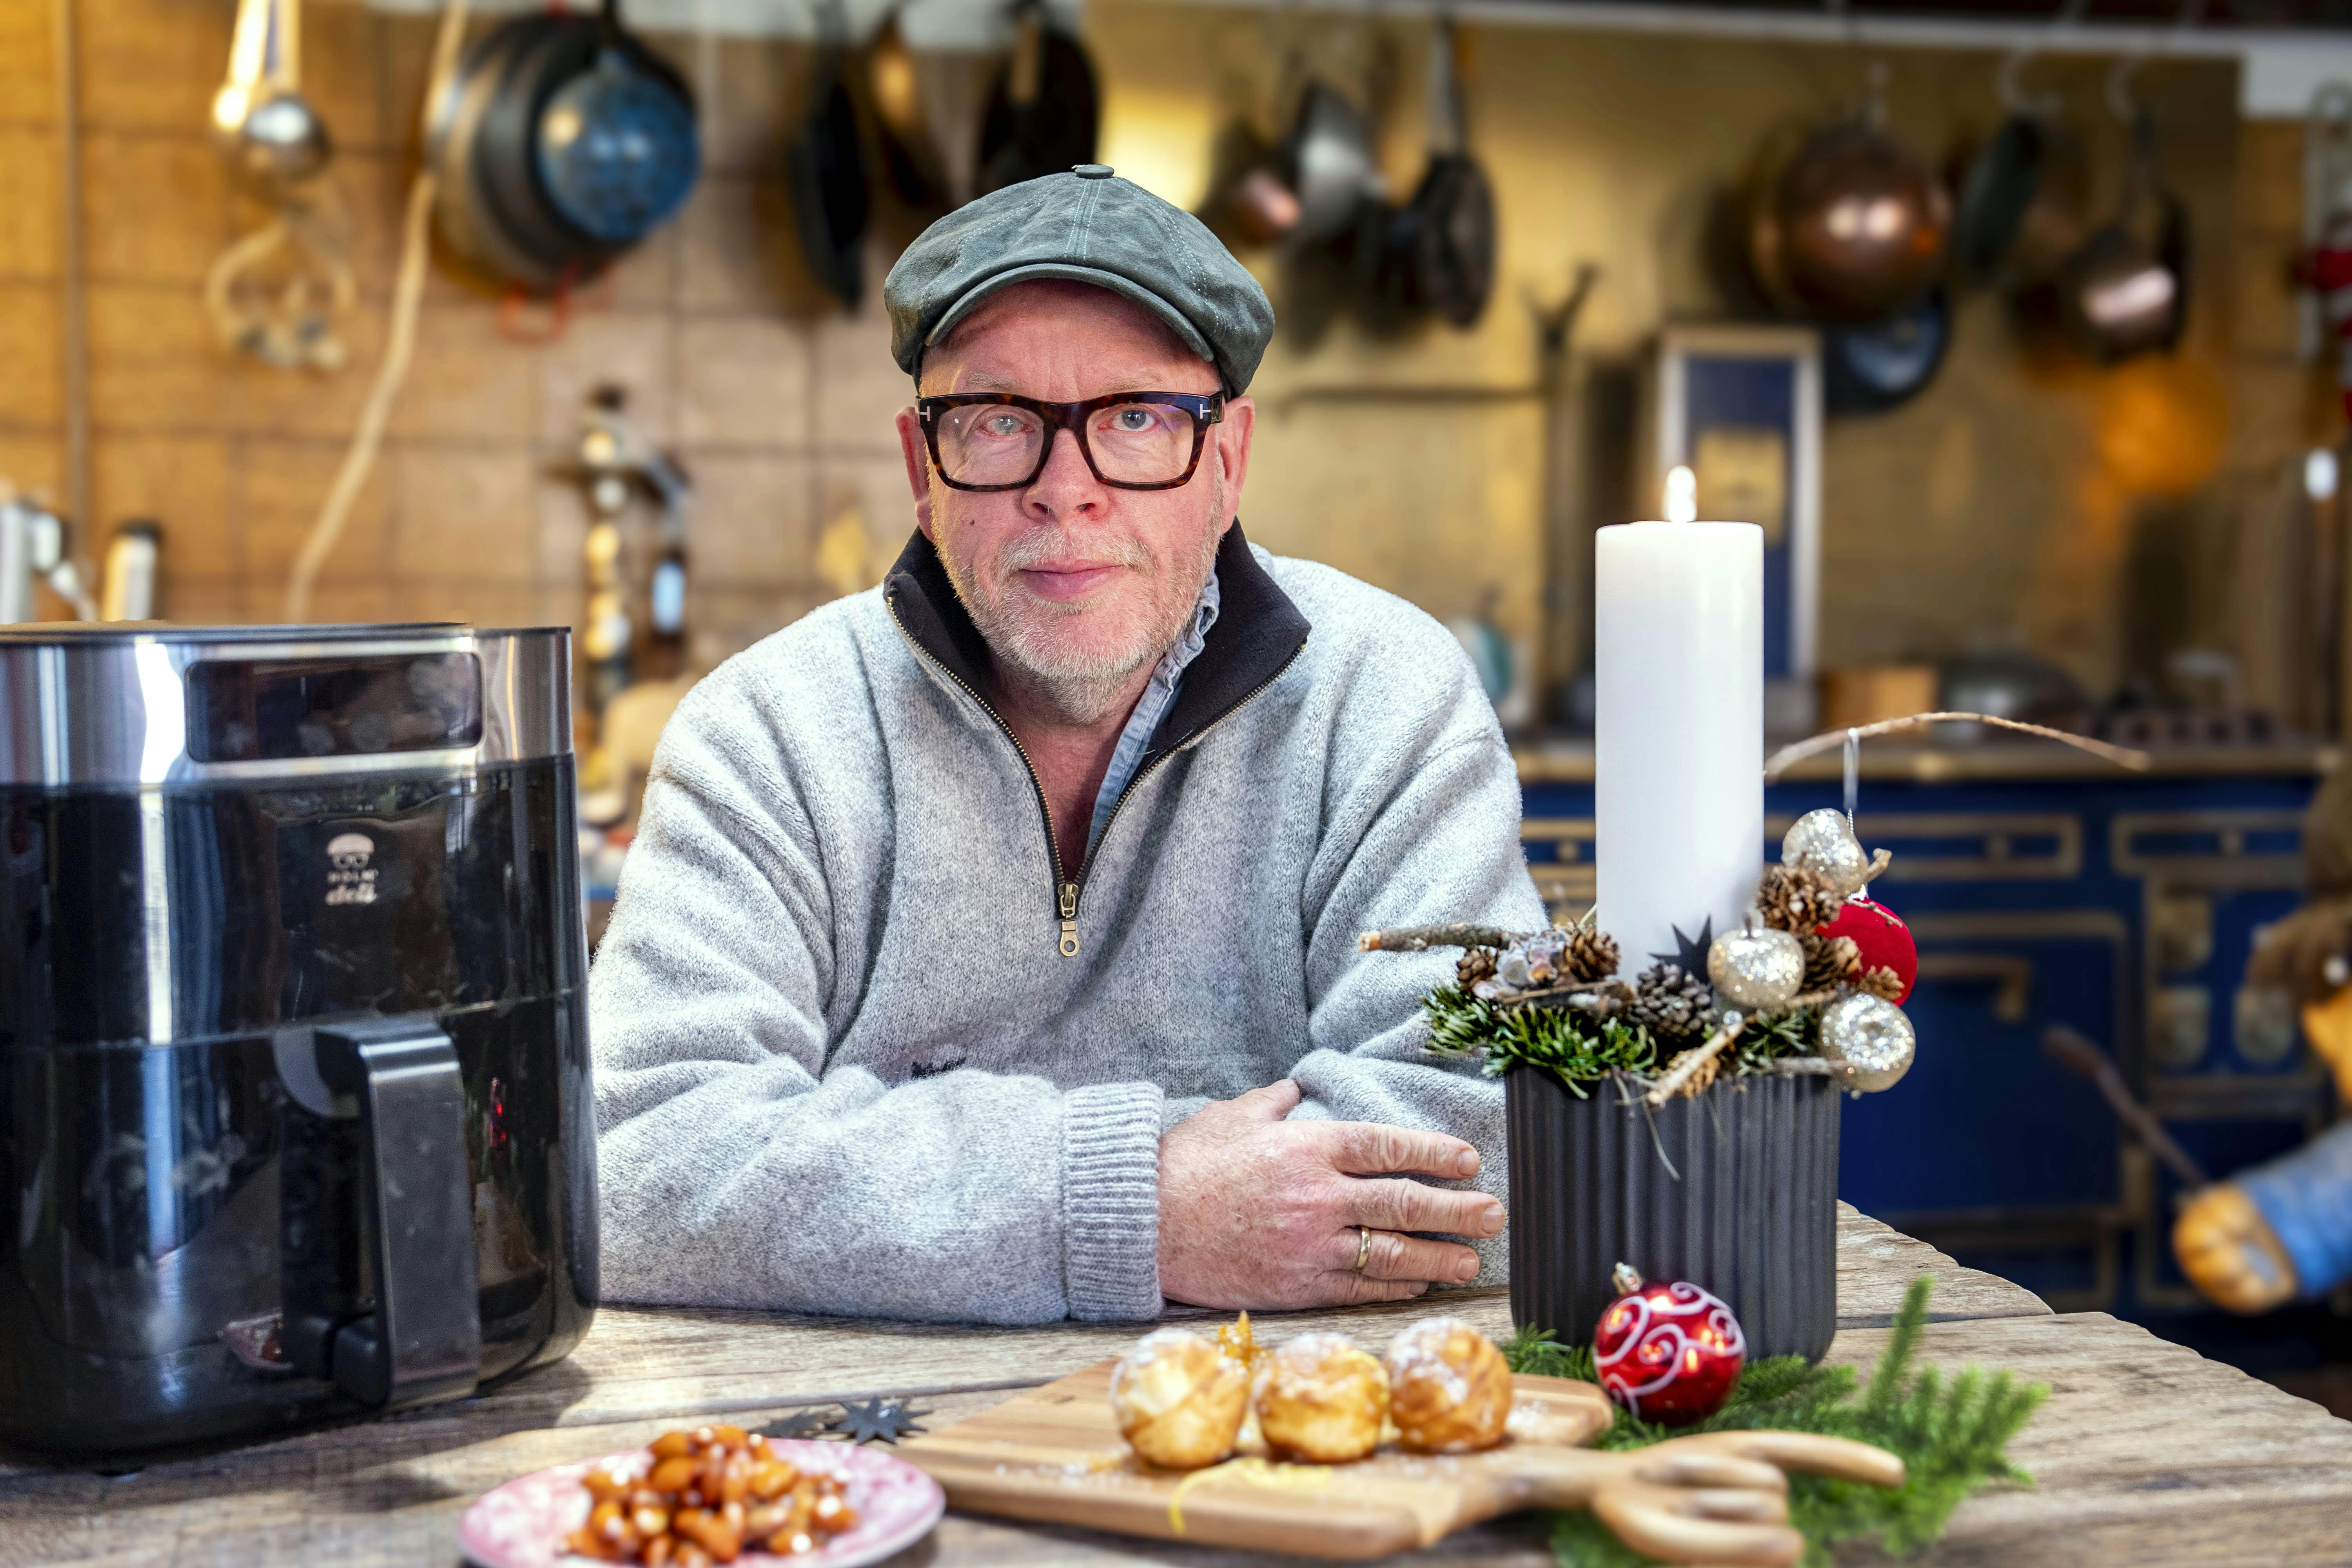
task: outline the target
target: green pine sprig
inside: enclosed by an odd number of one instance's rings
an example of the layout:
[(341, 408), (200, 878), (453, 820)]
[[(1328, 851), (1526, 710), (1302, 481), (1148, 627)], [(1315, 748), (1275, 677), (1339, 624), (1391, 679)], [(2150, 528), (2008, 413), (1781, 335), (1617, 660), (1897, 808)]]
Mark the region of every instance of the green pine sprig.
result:
[[(1643, 1027), (1614, 1017), (1602, 1019), (1574, 1009), (1499, 1005), (1476, 997), (1459, 986), (1447, 985), (1430, 992), (1423, 1002), (1430, 1030), (1429, 1050), (1443, 1056), (1480, 1056), (1486, 1074), (1497, 1077), (1520, 1067), (1551, 1071), (1573, 1094), (1589, 1099), (1586, 1087), (1618, 1072), (1654, 1075), (1664, 1070), (1669, 1057)], [(1811, 1053), (1817, 1037), (1818, 1012), (1807, 1009), (1754, 1020), (1735, 1043), (1723, 1066), (1735, 1074), (1762, 1070), (1780, 1058)]]
[(1579, 1011), (1530, 1006), (1499, 1007), (1454, 985), (1430, 992), (1423, 1003), (1431, 1026), (1430, 1049), (1439, 1055), (1481, 1055), (1485, 1072), (1496, 1077), (1520, 1066), (1551, 1070), (1574, 1093), (1587, 1098), (1583, 1086), (1618, 1071), (1649, 1072), (1658, 1066), (1659, 1051), (1645, 1030), (1615, 1018), (1598, 1019)]
[[(1867, 1384), (1859, 1387), (1852, 1367), (1813, 1367), (1797, 1356), (1771, 1358), (1748, 1365), (1725, 1408), (1696, 1426), (1673, 1428), (1640, 1422), (1622, 1411), (1595, 1446), (1608, 1450), (1638, 1447), (1675, 1436), (1713, 1431), (1764, 1429), (1820, 1433), (1873, 1443), (1905, 1459), (1906, 1484), (1895, 1489), (1805, 1476), (1790, 1477), (1790, 1518), (1806, 1538), (1808, 1565), (1826, 1565), (1836, 1542), (1875, 1536), (1884, 1551), (1900, 1555), (1941, 1537), (1956, 1507), (1976, 1490), (1997, 1482), (2032, 1486), (2032, 1477), (2007, 1459), (2006, 1448), (2049, 1392), (2045, 1384), (2020, 1384), (2011, 1373), (1968, 1369), (1948, 1379), (1937, 1367), (1913, 1368), (1934, 1282), (1925, 1275), (1911, 1283), (1889, 1339)], [(1549, 1540), (1564, 1568), (1631, 1568), (1649, 1561), (1621, 1543), (1585, 1511), (1556, 1515)], [(1591, 1378), (1591, 1347), (1560, 1345), (1549, 1332), (1524, 1326), (1502, 1349), (1515, 1373)]]

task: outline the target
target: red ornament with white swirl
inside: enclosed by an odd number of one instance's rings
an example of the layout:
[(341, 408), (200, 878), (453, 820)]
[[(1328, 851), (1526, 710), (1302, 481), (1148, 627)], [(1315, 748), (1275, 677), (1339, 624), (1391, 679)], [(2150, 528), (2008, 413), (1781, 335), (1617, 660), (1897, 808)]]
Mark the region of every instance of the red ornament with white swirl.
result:
[(1593, 1347), (1599, 1383), (1611, 1397), (1641, 1420), (1670, 1426), (1690, 1425), (1717, 1411), (1727, 1399), (1744, 1364), (1746, 1348), (1742, 1331), (1726, 1302), (1688, 1282), (1645, 1284), (1633, 1269), (1620, 1262), (1612, 1277), (1621, 1296), (1604, 1310), (1596, 1330)]

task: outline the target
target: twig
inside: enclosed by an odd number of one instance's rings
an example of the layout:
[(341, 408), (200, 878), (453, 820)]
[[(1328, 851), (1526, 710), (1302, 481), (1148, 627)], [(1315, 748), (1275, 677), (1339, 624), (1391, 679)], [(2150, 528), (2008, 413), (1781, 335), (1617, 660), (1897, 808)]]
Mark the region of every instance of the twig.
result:
[(2146, 752), (2116, 746), (2051, 728), (1982, 713), (1958, 711), (1937, 711), (1888, 720), (1850, 730), (1842, 729), (1822, 733), (1780, 749), (1766, 760), (1764, 773), (1768, 782), (1799, 761), (1844, 744), (1849, 737), (1865, 738), (1940, 722), (1980, 722), (2067, 744), (2132, 771), (2147, 771), (2152, 761)]
[(1525, 938), (1522, 934), (1486, 925), (1459, 922), (1448, 924), (1399, 928), (1362, 932), (1359, 938), (1359, 952), (1414, 952), (1435, 947), (1506, 947)]
[(1843, 1070), (1840, 1065), (1820, 1057), (1792, 1057), (1779, 1058), (1767, 1065), (1765, 1070), (1779, 1076), (1835, 1076)]
[(1721, 1026), (1704, 1044), (1677, 1057), (1667, 1072), (1652, 1086), (1646, 1098), (1651, 1107), (1660, 1107), (1683, 1089), (1702, 1068), (1714, 1060), (1738, 1037), (1746, 1024), (1742, 1015), (1727, 1012)]
[(1633, 988), (1622, 981), (1611, 980), (1595, 986), (1589, 984), (1524, 993), (1502, 1000), (1502, 1005), (1527, 1004), (1541, 1007), (1576, 1010), (1603, 1018), (1615, 1016), (1628, 1006), (1633, 995)]

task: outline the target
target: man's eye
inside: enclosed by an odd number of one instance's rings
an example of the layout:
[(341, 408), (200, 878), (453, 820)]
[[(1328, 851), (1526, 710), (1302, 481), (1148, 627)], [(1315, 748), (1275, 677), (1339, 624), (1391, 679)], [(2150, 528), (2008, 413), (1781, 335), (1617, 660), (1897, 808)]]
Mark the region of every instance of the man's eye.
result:
[(1015, 416), (1001, 414), (988, 417), (983, 423), (983, 432), (989, 435), (1005, 437), (1016, 435), (1021, 431), (1023, 422)]
[(1150, 428), (1156, 422), (1153, 412), (1149, 407), (1130, 406), (1115, 410), (1112, 418), (1113, 429), (1124, 432), (1139, 432)]

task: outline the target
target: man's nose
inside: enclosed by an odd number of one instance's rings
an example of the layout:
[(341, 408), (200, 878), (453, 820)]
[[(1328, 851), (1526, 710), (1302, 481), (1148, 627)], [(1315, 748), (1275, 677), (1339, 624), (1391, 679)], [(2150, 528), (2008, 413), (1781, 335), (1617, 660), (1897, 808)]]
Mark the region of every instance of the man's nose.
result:
[(1099, 512), (1108, 504), (1107, 490), (1091, 470), (1074, 431), (1062, 427), (1055, 432), (1045, 466), (1023, 497), (1024, 508), (1037, 517), (1062, 520)]

